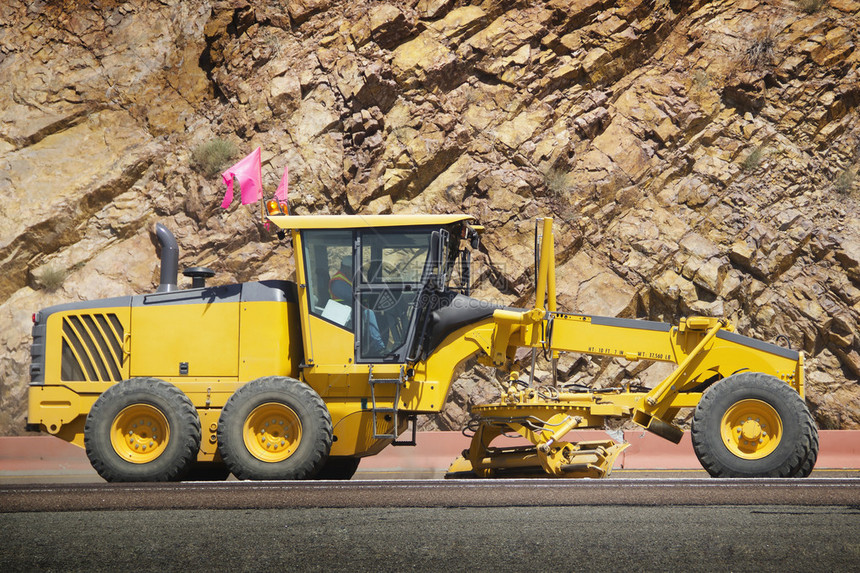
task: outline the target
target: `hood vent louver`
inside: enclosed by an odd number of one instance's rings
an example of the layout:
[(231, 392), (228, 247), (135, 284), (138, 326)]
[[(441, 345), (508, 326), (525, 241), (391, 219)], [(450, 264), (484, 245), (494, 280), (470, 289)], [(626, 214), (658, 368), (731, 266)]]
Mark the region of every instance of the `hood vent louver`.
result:
[(71, 381), (116, 382), (122, 379), (121, 370), (123, 363), (122, 343), (124, 335), (123, 326), (115, 314), (95, 314), (86, 314), (70, 315), (63, 318), (61, 381)]

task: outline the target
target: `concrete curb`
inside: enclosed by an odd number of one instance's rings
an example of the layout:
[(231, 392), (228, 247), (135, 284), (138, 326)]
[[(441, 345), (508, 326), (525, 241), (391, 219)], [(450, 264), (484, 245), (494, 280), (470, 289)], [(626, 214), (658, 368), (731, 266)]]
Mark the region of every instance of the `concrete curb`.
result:
[[(53, 473), (72, 474), (89, 474), (93, 472), (84, 450), (51, 436), (0, 437), (0, 475), (45, 475)], [(408, 472), (444, 471), (457, 456), (469, 446), (470, 439), (459, 432), (422, 432), (418, 434), (416, 447), (389, 447), (378, 455), (363, 459), (360, 471), (383, 472), (395, 471)], [(630, 445), (616, 460), (615, 469), (671, 470), (702, 469), (693, 451), (689, 433), (685, 433), (680, 443), (676, 445), (648, 432), (635, 430), (624, 432), (624, 438)], [(820, 449), (816, 469), (860, 469), (860, 430), (820, 430)], [(604, 431), (584, 430), (571, 433), (570, 440), (605, 440), (608, 436)], [(516, 445), (525, 442), (513, 439), (503, 443), (500, 438), (494, 445)]]

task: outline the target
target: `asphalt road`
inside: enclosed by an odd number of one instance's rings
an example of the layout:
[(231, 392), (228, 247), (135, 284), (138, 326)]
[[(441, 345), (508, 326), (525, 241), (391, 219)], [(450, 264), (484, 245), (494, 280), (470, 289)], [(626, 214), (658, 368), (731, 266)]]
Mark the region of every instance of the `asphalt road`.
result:
[(260, 483), (232, 482), (213, 484), (22, 486), (0, 486), (0, 571), (265, 571), (274, 570), (303, 571), (522, 571), (545, 570), (576, 571), (857, 571), (860, 566), (860, 484), (857, 479), (757, 480), (665, 479), (561, 482), (549, 480), (471, 481)]
[(260, 482), (187, 482), (179, 483), (15, 485), (0, 486), (0, 506), (3, 512), (68, 511), (143, 509), (256, 509), (406, 507), (422, 508), (473, 507), (608, 505), (664, 506), (669, 505), (755, 505), (860, 506), (860, 478), (760, 479), (721, 479), (648, 478), (616, 480), (562, 480), (540, 479), (478, 480), (436, 480)]
[(860, 509), (847, 507), (825, 509), (793, 506), (585, 506), (525, 507), (515, 506), (484, 508), (318, 508), (274, 510), (234, 510), (112, 511), (2, 514), (4, 539), (0, 551), (0, 565), (4, 571), (373, 571), (620, 571), (856, 571), (860, 562)]

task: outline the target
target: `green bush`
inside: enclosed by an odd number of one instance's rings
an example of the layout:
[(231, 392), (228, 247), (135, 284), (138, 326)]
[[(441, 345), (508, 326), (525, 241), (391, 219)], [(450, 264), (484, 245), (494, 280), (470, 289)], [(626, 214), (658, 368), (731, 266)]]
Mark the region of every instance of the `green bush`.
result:
[(225, 168), (229, 166), (228, 163), (236, 156), (237, 148), (231, 141), (219, 138), (217, 138), (199, 145), (192, 151), (191, 161), (192, 167), (207, 178), (213, 177), (217, 175)]

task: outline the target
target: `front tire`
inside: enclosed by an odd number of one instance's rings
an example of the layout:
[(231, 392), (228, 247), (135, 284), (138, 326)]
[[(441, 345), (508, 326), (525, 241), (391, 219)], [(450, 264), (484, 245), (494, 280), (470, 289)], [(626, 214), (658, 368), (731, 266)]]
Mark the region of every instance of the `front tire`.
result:
[(804, 477), (812, 471), (817, 455), (818, 433), (804, 401), (792, 387), (777, 378), (763, 373), (744, 372), (729, 377), (712, 386), (703, 396), (694, 413), (691, 434), (694, 449), (702, 466), (714, 477)]
[(186, 395), (174, 386), (156, 378), (132, 378), (110, 387), (96, 401), (87, 416), (84, 432), (85, 449), (90, 462), (99, 475), (109, 482), (152, 481), (175, 481), (182, 478), (195, 460), (200, 446), (201, 432), (199, 418), (193, 405)]
[(306, 384), (291, 378), (273, 376), (258, 379), (242, 386), (232, 395), (223, 408), (218, 425), (218, 442), (222, 459), (233, 475), (240, 480), (295, 480), (311, 478), (318, 472), (327, 459), (332, 444), (332, 424), (330, 414), (321, 397)]

